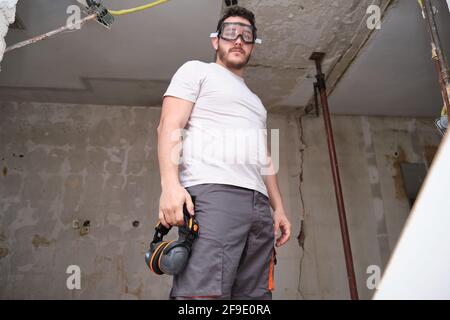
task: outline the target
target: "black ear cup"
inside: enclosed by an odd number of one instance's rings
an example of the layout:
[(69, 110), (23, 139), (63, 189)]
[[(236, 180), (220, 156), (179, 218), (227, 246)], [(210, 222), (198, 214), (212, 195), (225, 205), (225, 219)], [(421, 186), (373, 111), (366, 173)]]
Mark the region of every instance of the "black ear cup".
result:
[(159, 267), (158, 262), (162, 253), (164, 249), (169, 243), (168, 241), (163, 241), (153, 244), (152, 244), (154, 248), (154, 251), (151, 250), (147, 252), (146, 257), (147, 264), (153, 272), (159, 275), (163, 274), (164, 273)]
[(169, 242), (163, 249), (158, 259), (158, 268), (165, 274), (170, 275), (174, 275), (180, 273), (185, 267), (188, 261), (190, 254), (190, 247), (183, 241), (178, 240)]
[(176, 240), (178, 241), (173, 240), (169, 241), (163, 241), (153, 244), (153, 253), (150, 249), (146, 255), (146, 260), (147, 264), (154, 273), (160, 275), (164, 274), (173, 275), (177, 274), (183, 270), (189, 258), (190, 254), (190, 248), (184, 241)]

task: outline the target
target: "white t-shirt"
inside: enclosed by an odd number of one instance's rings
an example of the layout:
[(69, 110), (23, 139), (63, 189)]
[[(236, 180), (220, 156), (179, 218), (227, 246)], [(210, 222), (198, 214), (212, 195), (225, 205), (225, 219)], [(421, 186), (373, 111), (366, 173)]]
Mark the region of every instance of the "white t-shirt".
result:
[(185, 187), (206, 183), (216, 183), (234, 185), (258, 191), (268, 196), (263, 177), (267, 172), (267, 137), (266, 126), (267, 112), (260, 99), (247, 86), (243, 78), (235, 74), (220, 64), (203, 62), (196, 60), (185, 62), (174, 75), (164, 96), (172, 96), (194, 102), (193, 110), (183, 132), (182, 149), (179, 167), (179, 177), (181, 185)]

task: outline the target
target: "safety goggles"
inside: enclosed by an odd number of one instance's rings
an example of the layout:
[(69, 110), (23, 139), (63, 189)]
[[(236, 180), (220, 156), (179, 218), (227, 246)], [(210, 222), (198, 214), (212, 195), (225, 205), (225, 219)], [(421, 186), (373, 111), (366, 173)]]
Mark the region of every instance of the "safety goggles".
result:
[(211, 33), (210, 38), (218, 37), (228, 41), (235, 41), (240, 36), (244, 43), (249, 44), (257, 43), (259, 44), (263, 43), (261, 39), (256, 38), (256, 28), (253, 28), (253, 26), (241, 23), (235, 22), (224, 22), (221, 26), (217, 32)]

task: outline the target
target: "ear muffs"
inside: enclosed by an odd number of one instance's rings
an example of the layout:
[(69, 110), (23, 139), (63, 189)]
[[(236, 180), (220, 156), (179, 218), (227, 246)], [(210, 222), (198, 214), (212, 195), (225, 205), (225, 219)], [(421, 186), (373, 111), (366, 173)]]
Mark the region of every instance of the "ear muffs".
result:
[[(156, 225), (154, 239), (150, 244), (150, 248), (146, 253), (145, 257), (146, 263), (154, 273), (160, 275), (164, 274), (173, 275), (180, 273), (185, 267), (189, 258), (193, 241), (198, 237), (199, 225), (195, 218), (190, 216), (185, 205), (183, 209), (185, 222), (183, 226), (178, 228), (180, 236), (178, 240), (164, 241), (163, 238), (170, 230), (159, 223)], [(191, 197), (194, 202), (195, 197), (191, 196)]]
[(146, 257), (147, 264), (153, 272), (159, 275), (163, 274), (164, 273), (159, 267), (159, 262), (161, 254), (163, 250), (169, 243), (168, 241), (162, 241), (155, 244), (155, 251), (150, 250), (150, 252), (147, 252)]
[(173, 275), (180, 273), (185, 267), (188, 261), (190, 255), (191, 249), (184, 241), (170, 241), (162, 250), (158, 259), (158, 267), (164, 274)]

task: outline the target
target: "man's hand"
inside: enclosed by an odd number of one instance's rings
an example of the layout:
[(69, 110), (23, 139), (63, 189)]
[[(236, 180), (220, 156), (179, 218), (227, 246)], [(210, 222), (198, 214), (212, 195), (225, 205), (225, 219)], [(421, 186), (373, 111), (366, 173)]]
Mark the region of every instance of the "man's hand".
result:
[(193, 217), (194, 213), (194, 206), (190, 195), (185, 188), (184, 188), (179, 184), (175, 184), (163, 188), (160, 199), (159, 210), (159, 220), (161, 224), (168, 228), (171, 226), (180, 226), (184, 224), (183, 209), (184, 202), (185, 203), (189, 212)]
[[(275, 210), (273, 215), (274, 225), (274, 230), (276, 241), (276, 246), (279, 247), (283, 245), (290, 239), (291, 229), (291, 225), (285, 214), (284, 209), (279, 209)], [(281, 231), (281, 236), (277, 238), (278, 233), (278, 229), (282, 230)]]

